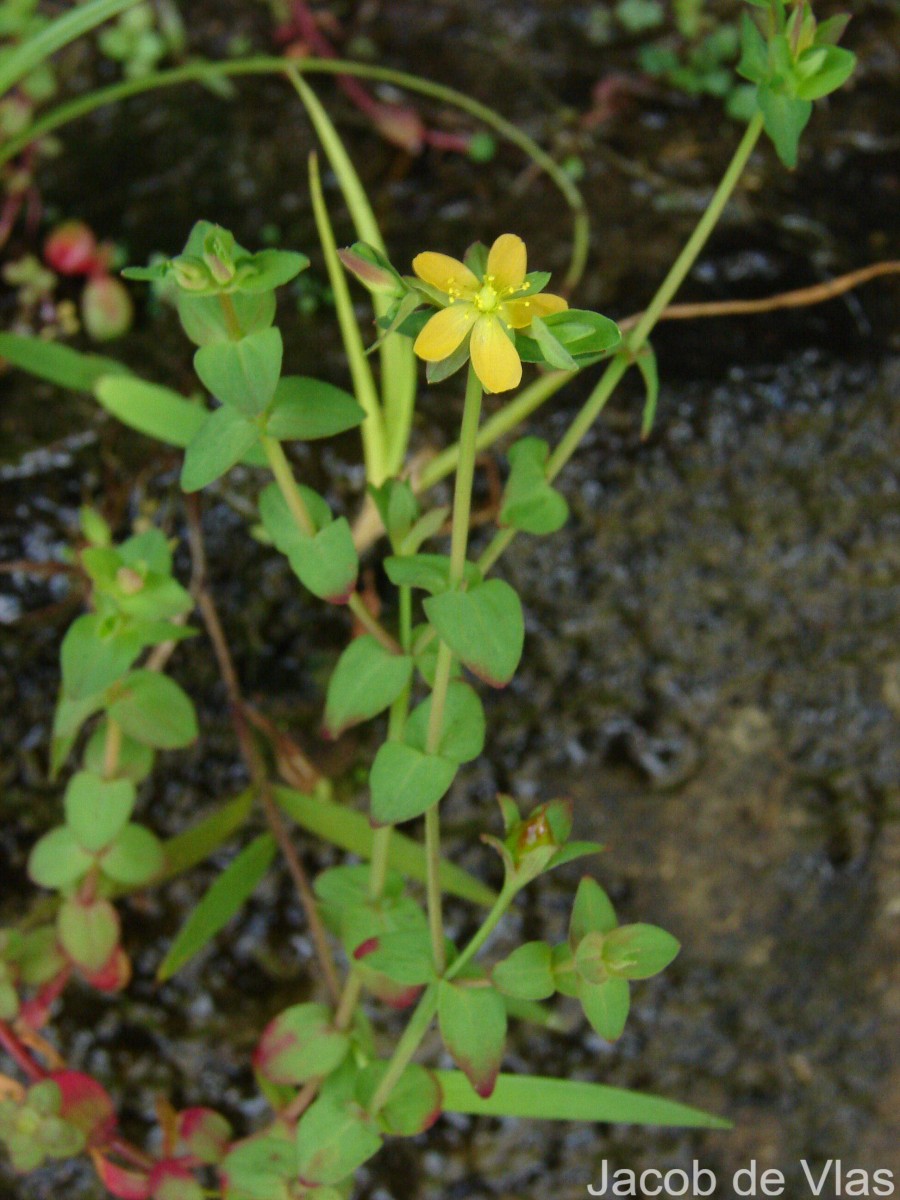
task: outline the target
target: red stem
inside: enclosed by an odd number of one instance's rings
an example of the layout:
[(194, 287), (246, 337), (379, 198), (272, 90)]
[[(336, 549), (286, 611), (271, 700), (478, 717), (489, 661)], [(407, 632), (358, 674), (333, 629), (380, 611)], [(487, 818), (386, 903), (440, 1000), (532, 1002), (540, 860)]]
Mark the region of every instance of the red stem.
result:
[(40, 1065), (27, 1048), (20, 1040), (10, 1026), (4, 1022), (0, 1021), (0, 1044), (30, 1080), (36, 1082), (47, 1078), (49, 1073)]

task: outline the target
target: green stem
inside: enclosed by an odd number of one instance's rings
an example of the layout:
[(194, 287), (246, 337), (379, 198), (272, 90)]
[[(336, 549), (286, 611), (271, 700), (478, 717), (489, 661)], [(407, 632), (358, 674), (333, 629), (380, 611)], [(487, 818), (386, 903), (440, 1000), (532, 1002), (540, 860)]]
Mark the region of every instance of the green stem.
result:
[(396, 641), (369, 611), (364, 602), (359, 592), (353, 592), (347, 601), (348, 607), (363, 627), (386, 649), (393, 653), (399, 652), (400, 647)]
[(585, 203), (576, 185), (561, 167), (528, 135), (487, 106), (454, 89), (428, 81), (412, 74), (383, 67), (344, 60), (309, 58), (293, 64), (282, 58), (260, 56), (237, 61), (220, 63), (192, 63), (134, 80), (127, 80), (59, 105), (0, 148), (0, 165), (10, 160), (32, 141), (104, 105), (145, 92), (192, 82), (203, 83), (215, 77), (263, 74), (286, 74), (293, 69), (302, 73), (343, 74), (385, 82), (429, 97), (467, 112), (516, 146), (547, 174), (562, 194), (573, 215), (573, 244), (570, 262), (565, 279), (565, 287), (571, 289), (582, 275), (589, 246), (589, 222)]
[(449, 578), (451, 586), (458, 586), (464, 578), (470, 521), (472, 492), (477, 445), (477, 440), (482, 398), (481, 384), (471, 364), (469, 368), (460, 435), (452, 520)]
[(396, 1047), (387, 1069), (369, 1105), (369, 1112), (374, 1115), (383, 1107), (399, 1079), (428, 1030), (437, 1010), (438, 994), (438, 984), (431, 984), (422, 995), (414, 1012)]
[(381, 484), (387, 476), (386, 438), (383, 415), (375, 383), (355, 315), (345, 273), (338, 257), (336, 242), (322, 190), (317, 155), (312, 152), (309, 157), (309, 180), (313, 211), (335, 304), (335, 308), (356, 397), (367, 416), (360, 426), (368, 481), (376, 485)]
[(453, 979), (482, 948), (511, 904), (519, 888), (504, 886), (492, 908), (475, 934), (459, 956), (451, 965), (443, 977), (449, 980)]
[(280, 442), (266, 435), (261, 435), (260, 439), (269, 464), (282, 495), (294, 520), (301, 532), (310, 537), (314, 537), (316, 533), (315, 525), (294, 478), (292, 470)]
[(123, 733), (121, 725), (114, 719), (108, 716), (107, 721), (104, 747), (103, 766), (103, 778), (110, 781), (115, 778), (118, 771), (122, 745)]

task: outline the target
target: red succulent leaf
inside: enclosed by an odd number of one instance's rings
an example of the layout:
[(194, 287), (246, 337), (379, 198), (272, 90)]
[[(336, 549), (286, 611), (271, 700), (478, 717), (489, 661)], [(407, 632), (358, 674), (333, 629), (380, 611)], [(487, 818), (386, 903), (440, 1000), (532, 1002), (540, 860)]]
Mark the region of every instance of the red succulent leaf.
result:
[(121, 946), (117, 946), (106, 963), (95, 973), (82, 972), (85, 981), (98, 990), (106, 992), (117, 992), (123, 990), (131, 980), (132, 968), (130, 958)]
[(231, 1126), (223, 1116), (214, 1110), (203, 1107), (194, 1107), (180, 1113), (178, 1119), (178, 1132), (180, 1139), (192, 1156), (201, 1162), (212, 1164), (219, 1162), (227, 1153), (232, 1135)]
[(116, 1116), (112, 1101), (105, 1089), (93, 1077), (76, 1071), (64, 1070), (53, 1072), (50, 1076), (59, 1086), (62, 1097), (60, 1115), (83, 1132), (90, 1146), (100, 1147), (107, 1143), (112, 1135), (116, 1124)]
[(93, 1159), (95, 1167), (102, 1183), (119, 1200), (149, 1200), (151, 1193), (150, 1180), (147, 1175), (126, 1169), (111, 1162), (103, 1154), (95, 1153)]
[(86, 275), (92, 272), (96, 265), (97, 245), (95, 236), (91, 229), (82, 221), (72, 220), (60, 224), (49, 234), (44, 244), (44, 260), (54, 270), (63, 275)]
[(170, 1159), (157, 1164), (150, 1175), (150, 1187), (153, 1200), (203, 1200), (204, 1190), (185, 1164), (175, 1159)]

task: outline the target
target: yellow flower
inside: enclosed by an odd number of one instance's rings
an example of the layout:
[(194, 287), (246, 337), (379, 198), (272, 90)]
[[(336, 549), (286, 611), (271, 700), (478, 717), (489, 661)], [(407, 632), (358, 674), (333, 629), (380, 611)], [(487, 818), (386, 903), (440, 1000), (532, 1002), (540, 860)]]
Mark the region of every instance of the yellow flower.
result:
[(495, 393), (516, 388), (521, 380), (522, 367), (511, 330), (528, 328), (534, 317), (542, 317), (567, 309), (567, 302), (560, 295), (540, 294), (526, 277), (527, 256), (524, 242), (516, 235), (504, 234), (497, 238), (489, 252), (483, 277), (479, 277), (463, 263), (447, 255), (431, 252), (420, 253), (413, 261), (413, 270), (421, 280), (447, 297), (443, 307), (428, 320), (415, 341), (414, 352), (426, 362), (441, 362), (455, 353), (467, 339), (472, 366), (485, 391)]

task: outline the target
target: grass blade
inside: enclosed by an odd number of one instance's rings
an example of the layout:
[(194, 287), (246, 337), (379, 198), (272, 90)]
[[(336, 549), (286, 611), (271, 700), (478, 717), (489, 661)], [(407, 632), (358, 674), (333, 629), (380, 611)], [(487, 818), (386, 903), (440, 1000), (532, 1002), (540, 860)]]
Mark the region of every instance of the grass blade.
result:
[(444, 1092), (443, 1110), (480, 1115), (617, 1123), (693, 1128), (731, 1129), (730, 1123), (710, 1114), (677, 1102), (633, 1091), (586, 1082), (533, 1076), (499, 1075), (492, 1096), (482, 1100), (474, 1091), (462, 1071), (435, 1071)]
[[(279, 787), (275, 789), (275, 799), (290, 818), (324, 840), (368, 860), (372, 854), (373, 830), (366, 815), (322, 797), (306, 795), (288, 788)], [(483, 883), (454, 864), (443, 860), (440, 869), (440, 881), (445, 891), (483, 907), (491, 907), (496, 899), (495, 893)], [(391, 838), (388, 861), (390, 866), (410, 878), (425, 883), (427, 870), (424, 848), (419, 843), (394, 830)]]
[(270, 833), (260, 835), (247, 845), (214, 881), (178, 933), (157, 973), (160, 982), (169, 979), (210, 941), (237, 913), (258, 885), (268, 870), (276, 851), (276, 841)]

